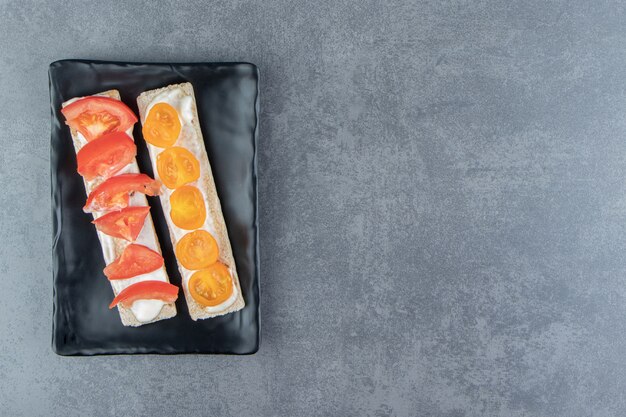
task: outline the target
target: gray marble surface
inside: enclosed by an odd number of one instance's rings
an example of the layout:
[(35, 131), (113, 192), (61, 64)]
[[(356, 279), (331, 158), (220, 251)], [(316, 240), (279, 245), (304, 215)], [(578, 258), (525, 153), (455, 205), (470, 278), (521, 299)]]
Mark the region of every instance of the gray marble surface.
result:
[[(0, 1), (0, 178), (2, 182), (0, 230), (0, 403), (5, 416), (187, 416), (198, 414), (221, 416), (626, 416), (626, 11), (623, 1), (436, 1), (420, 2), (336, 1), (134, 2), (112, 8), (104, 2)], [(62, 57), (145, 61), (249, 61), (258, 64), (262, 75), (259, 155), (262, 294), (262, 341), (255, 356), (134, 356), (71, 358), (55, 356), (50, 348), (52, 292), (47, 64)]]

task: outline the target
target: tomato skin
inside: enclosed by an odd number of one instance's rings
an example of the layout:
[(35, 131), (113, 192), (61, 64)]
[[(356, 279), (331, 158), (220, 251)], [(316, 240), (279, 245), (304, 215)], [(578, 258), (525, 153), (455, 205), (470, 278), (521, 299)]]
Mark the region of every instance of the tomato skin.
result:
[(123, 132), (134, 125), (138, 120), (134, 113), (124, 103), (119, 100), (108, 97), (98, 96), (88, 96), (75, 101), (60, 110), (66, 119), (66, 124), (75, 129), (83, 135), (88, 142), (93, 140), (106, 133), (119, 132)]
[(221, 262), (217, 262), (207, 268), (196, 272), (190, 277), (188, 284), (188, 289), (193, 299), (199, 304), (205, 307), (211, 307), (216, 306), (226, 301), (233, 294), (232, 279), (229, 268)]
[(124, 239), (130, 241), (135, 241), (142, 229), (146, 218), (150, 211), (150, 206), (134, 206), (128, 207), (121, 210), (108, 213), (98, 218), (92, 222), (98, 230), (110, 236)]
[(109, 280), (114, 280), (131, 278), (135, 276), (152, 272), (162, 267), (164, 263), (163, 257), (158, 253), (142, 245), (132, 243), (127, 246), (119, 257), (104, 268), (104, 273)]
[(109, 178), (133, 161), (137, 151), (134, 141), (125, 132), (114, 132), (102, 136), (84, 145), (77, 154), (78, 171), (86, 180), (90, 181), (98, 177)]
[(195, 156), (188, 150), (182, 147), (170, 147), (161, 152), (157, 156), (157, 161), (156, 165), (158, 174), (160, 179), (167, 188), (173, 189), (197, 180), (200, 175), (200, 169), (199, 162)]
[(165, 148), (173, 145), (177, 140), (180, 134), (181, 128), (181, 124), (176, 109), (169, 104), (164, 102), (160, 102), (152, 106), (147, 116), (142, 129), (142, 133), (146, 142), (158, 147)]
[(140, 281), (122, 290), (113, 300), (109, 306), (109, 310), (119, 304), (125, 307), (131, 307), (135, 301), (143, 299), (155, 299), (163, 301), (168, 304), (175, 302), (178, 297), (178, 287), (169, 283), (162, 281)]
[(160, 182), (151, 178), (145, 174), (122, 174), (110, 178), (99, 185), (90, 193), (83, 210), (84, 212), (89, 213), (96, 211), (106, 211), (119, 210), (129, 206), (129, 192), (140, 192), (150, 196), (159, 195), (161, 192), (161, 186)]

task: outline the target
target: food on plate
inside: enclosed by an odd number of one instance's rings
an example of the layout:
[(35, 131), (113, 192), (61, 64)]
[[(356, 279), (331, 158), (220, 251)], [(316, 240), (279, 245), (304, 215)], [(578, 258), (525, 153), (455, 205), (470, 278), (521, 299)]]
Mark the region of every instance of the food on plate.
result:
[(181, 229), (190, 230), (194, 230), (202, 227), (206, 219), (206, 209), (203, 196), (197, 187), (189, 185), (185, 185), (174, 190), (170, 197), (170, 217), (173, 223)]
[[(66, 117), (77, 156), (77, 168), (82, 177), (88, 197), (84, 210), (92, 213), (106, 266), (105, 270), (114, 294), (114, 302), (110, 305), (117, 307), (123, 325), (135, 327), (176, 316), (175, 301), (179, 290), (169, 282), (145, 194), (156, 195), (161, 191), (161, 183), (140, 172), (135, 158), (136, 147), (132, 137), (132, 129), (138, 118), (120, 99), (119, 94), (115, 89), (92, 96), (75, 98), (63, 103), (62, 114)], [(84, 277), (84, 279), (105, 279), (96, 277)], [(103, 300), (107, 305), (110, 300)]]
[(167, 103), (162, 102), (154, 105), (147, 117), (143, 125), (142, 132), (145, 140), (149, 143), (155, 146), (164, 148), (173, 145), (179, 136), (181, 130), (181, 126), (176, 109)]
[(87, 143), (77, 154), (78, 173), (89, 181), (99, 177), (105, 179), (110, 177), (118, 172), (132, 162), (136, 155), (137, 149), (133, 140), (124, 132), (112, 132), (104, 135)]
[(217, 262), (204, 269), (194, 272), (190, 279), (188, 284), (191, 296), (199, 304), (206, 307), (213, 307), (221, 304), (228, 300), (233, 295), (233, 285), (231, 276), (228, 268), (220, 262)]
[(99, 217), (92, 222), (98, 230), (107, 235), (118, 238), (124, 239), (128, 241), (135, 241), (139, 235), (144, 225), (146, 216), (148, 216), (150, 210), (149, 206), (131, 206), (117, 211), (113, 211)]
[(152, 272), (164, 266), (163, 257), (158, 253), (142, 245), (132, 243), (127, 246), (119, 257), (114, 261), (106, 266), (103, 272), (109, 280), (125, 279)]
[(137, 192), (152, 196), (159, 195), (161, 188), (160, 182), (151, 178), (147, 174), (131, 173), (119, 175), (109, 178), (96, 187), (89, 195), (83, 210), (87, 213), (95, 211), (110, 211), (119, 210), (129, 206), (130, 199), (130, 193)]
[(190, 151), (182, 147), (170, 147), (161, 152), (157, 156), (157, 169), (160, 179), (167, 188), (174, 189), (191, 182), (198, 180), (200, 173), (200, 167), (198, 161)]
[(219, 249), (217, 243), (212, 235), (208, 232), (204, 230), (198, 230), (185, 234), (178, 242), (175, 250), (177, 259), (186, 269), (193, 270), (198, 270), (206, 268), (218, 261), (219, 257)]
[(94, 140), (106, 133), (117, 132), (124, 132), (130, 128), (137, 122), (137, 118), (133, 112), (123, 103), (118, 99), (111, 97), (97, 95), (93, 96), (83, 97), (73, 101), (62, 108), (61, 112), (66, 119), (66, 124), (77, 131), (88, 141)]
[(178, 287), (169, 283), (162, 281), (141, 281), (127, 287), (118, 294), (113, 300), (109, 306), (109, 310), (119, 304), (127, 308), (131, 308), (134, 303), (140, 300), (158, 300), (168, 304), (176, 301), (178, 294)]
[(143, 135), (146, 141), (155, 178), (165, 184), (159, 196), (182, 278), (183, 290), (191, 318), (195, 320), (211, 318), (241, 310), (245, 305), (230, 242), (199, 123), (193, 88), (190, 83), (182, 83), (144, 92), (137, 99)]

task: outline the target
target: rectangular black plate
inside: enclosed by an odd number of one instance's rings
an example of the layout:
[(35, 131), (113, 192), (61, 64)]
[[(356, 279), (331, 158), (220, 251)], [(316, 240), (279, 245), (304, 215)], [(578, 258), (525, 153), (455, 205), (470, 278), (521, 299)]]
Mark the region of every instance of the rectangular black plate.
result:
[[(260, 328), (256, 147), (259, 105), (258, 96), (258, 70), (254, 65), (246, 63), (208, 63), (174, 64), (129, 63), (76, 60), (63, 60), (51, 64), (49, 70), (52, 120), (51, 143), (51, 183), (52, 187), (54, 303), (52, 348), (59, 355), (209, 353), (250, 354), (258, 351)], [(114, 293), (102, 271), (105, 265), (91, 216), (82, 212), (86, 194), (82, 181), (76, 170), (76, 159), (69, 130), (60, 114), (61, 104), (72, 97), (89, 95), (112, 89), (118, 89), (124, 102), (138, 115), (136, 99), (141, 92), (180, 82), (191, 82), (194, 88), (201, 126), (230, 238), (246, 306), (243, 310), (220, 317), (194, 322), (189, 316), (184, 297), (180, 296), (176, 304), (178, 312), (176, 317), (135, 328), (123, 327), (116, 309), (107, 309)], [(149, 197), (151, 211), (171, 282), (180, 286), (181, 280), (158, 197)], [(141, 171), (153, 175), (148, 153), (138, 123), (133, 131), (138, 148), (137, 160)]]

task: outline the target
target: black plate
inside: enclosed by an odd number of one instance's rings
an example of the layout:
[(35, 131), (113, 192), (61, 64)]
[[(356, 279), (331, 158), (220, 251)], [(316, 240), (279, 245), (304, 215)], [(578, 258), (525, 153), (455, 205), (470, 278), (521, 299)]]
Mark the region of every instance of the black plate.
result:
[[(130, 354), (138, 353), (209, 353), (250, 354), (258, 351), (260, 327), (256, 149), (258, 117), (258, 69), (251, 63), (148, 64), (74, 60), (63, 60), (51, 64), (49, 72), (52, 120), (51, 143), (51, 180), (52, 190), (54, 299), (52, 348), (59, 355)], [(117, 310), (109, 310), (107, 305), (113, 297), (112, 289), (102, 271), (105, 265), (91, 216), (82, 212), (86, 194), (82, 181), (76, 170), (76, 159), (69, 130), (64, 124), (60, 109), (63, 102), (73, 97), (89, 95), (111, 89), (119, 90), (123, 101), (138, 115), (136, 98), (141, 92), (179, 82), (191, 82), (194, 88), (202, 130), (232, 245), (246, 307), (241, 311), (220, 317), (195, 322), (191, 320), (182, 292), (176, 304), (178, 312), (176, 317), (136, 328), (124, 327), (121, 323)], [(158, 198), (151, 197), (152, 214), (171, 282), (177, 285), (181, 283), (167, 229)], [(153, 175), (139, 123), (135, 126), (134, 134), (138, 147), (138, 161), (141, 171)]]

